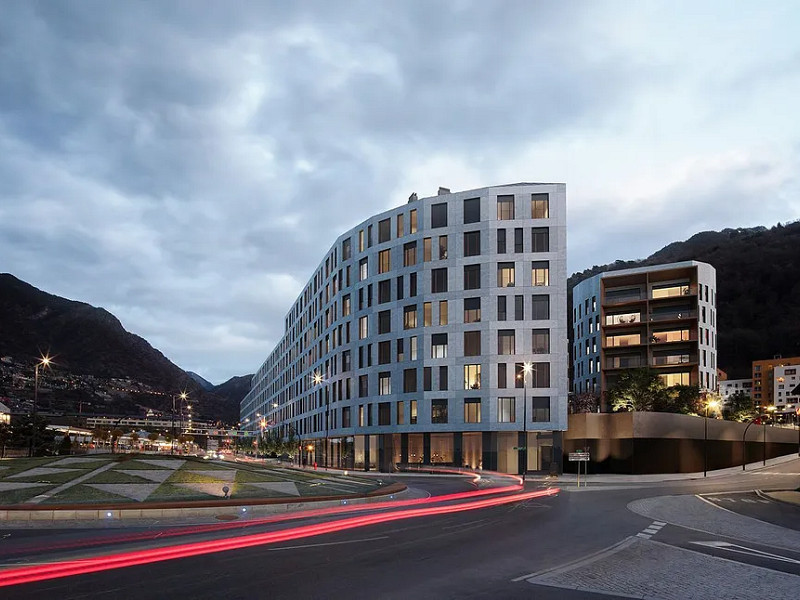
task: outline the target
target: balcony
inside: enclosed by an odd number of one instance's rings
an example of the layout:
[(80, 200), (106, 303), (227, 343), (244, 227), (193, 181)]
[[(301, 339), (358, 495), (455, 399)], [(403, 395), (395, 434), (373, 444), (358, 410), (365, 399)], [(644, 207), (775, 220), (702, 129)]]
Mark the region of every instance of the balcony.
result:
[(646, 362), (642, 356), (619, 356), (617, 357), (610, 357), (605, 360), (605, 368), (608, 370), (637, 368), (645, 366)]
[(687, 365), (697, 363), (697, 356), (686, 353), (682, 353), (680, 354), (662, 356), (653, 356), (652, 359), (651, 365), (655, 367), (664, 366)]
[(689, 297), (697, 294), (697, 288), (689, 285), (690, 284), (682, 284), (668, 287), (658, 288), (652, 288), (650, 296), (651, 301), (656, 301), (680, 297)]
[(696, 342), (698, 338), (697, 330), (691, 329), (693, 330), (680, 330), (674, 331), (656, 332), (651, 335), (648, 340), (651, 345), (674, 343), (679, 343)]
[(647, 299), (640, 291), (639, 293), (623, 294), (606, 296), (603, 301), (603, 306), (614, 306), (632, 303), (643, 302)]
[(665, 313), (661, 313), (651, 314), (649, 317), (650, 322), (661, 322), (677, 320), (697, 319), (697, 310), (684, 310), (680, 311)]
[(628, 335), (606, 336), (603, 341), (603, 348), (607, 349), (624, 348), (634, 346), (642, 346), (642, 336), (638, 334), (630, 334)]

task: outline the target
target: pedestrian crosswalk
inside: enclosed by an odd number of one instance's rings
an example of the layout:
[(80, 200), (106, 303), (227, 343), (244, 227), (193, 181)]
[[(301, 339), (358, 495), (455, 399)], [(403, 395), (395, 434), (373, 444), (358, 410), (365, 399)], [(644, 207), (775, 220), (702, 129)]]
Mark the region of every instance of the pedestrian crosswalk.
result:
[(658, 533), (666, 524), (665, 522), (653, 521), (653, 523), (646, 528), (641, 532), (636, 534), (639, 538), (650, 539), (654, 535)]

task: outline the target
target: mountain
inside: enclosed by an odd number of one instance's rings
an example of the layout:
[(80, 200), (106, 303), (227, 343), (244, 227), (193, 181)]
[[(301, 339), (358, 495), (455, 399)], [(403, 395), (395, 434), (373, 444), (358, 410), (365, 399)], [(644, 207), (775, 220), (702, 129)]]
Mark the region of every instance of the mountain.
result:
[(211, 391), (215, 386), (211, 383), (206, 380), (198, 374), (191, 371), (186, 371), (186, 374), (193, 380), (197, 383), (206, 391)]
[(212, 392), (226, 401), (220, 403), (220, 413), (226, 415), (230, 420), (226, 422), (233, 422), (239, 418), (239, 409), (241, 401), (249, 391), (253, 374), (233, 377), (224, 383), (214, 387)]
[(568, 281), (569, 292), (579, 282), (600, 272), (690, 260), (710, 263), (717, 271), (718, 307), (718, 364), (732, 378), (751, 377), (751, 361), (779, 355), (786, 356), (800, 356), (800, 221), (768, 228), (760, 227), (701, 232), (684, 241), (671, 243), (642, 261), (617, 261), (611, 264), (596, 266), (571, 276)]

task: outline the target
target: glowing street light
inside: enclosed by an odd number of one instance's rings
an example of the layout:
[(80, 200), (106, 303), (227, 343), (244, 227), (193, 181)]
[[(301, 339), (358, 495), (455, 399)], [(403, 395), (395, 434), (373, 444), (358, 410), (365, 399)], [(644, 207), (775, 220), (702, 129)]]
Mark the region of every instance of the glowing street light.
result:
[(180, 398), (181, 404), (181, 429), (182, 427), (182, 412), (183, 402), (187, 399), (188, 395), (186, 391), (182, 391), (180, 394), (172, 396), (171, 430), (172, 434), (171, 447), (170, 455), (174, 455), (175, 439), (175, 421), (176, 399)]
[[(325, 468), (328, 468), (328, 451), (329, 429), (329, 401), (327, 391), (323, 388), (323, 393), (325, 401), (325, 441), (323, 449), (323, 459)], [(316, 387), (325, 383), (325, 378), (320, 372), (315, 372), (312, 376), (313, 382)]]
[(523, 390), (523, 437), (524, 441), (521, 448), (522, 456), (521, 464), (522, 478), (522, 482), (524, 487), (527, 469), (527, 445), (528, 441), (527, 436), (527, 393), (526, 378), (528, 374), (535, 370), (531, 362), (524, 362), (522, 368), (522, 372), (517, 375), (517, 378), (522, 380)]
[(29, 452), (29, 456), (34, 456), (35, 454), (37, 430), (37, 426), (36, 422), (37, 418), (38, 398), (39, 372), (39, 367), (48, 368), (52, 360), (48, 355), (40, 356), (40, 360), (34, 366), (35, 375), (34, 392), (34, 398), (32, 410), (32, 432)]
[(706, 402), (705, 406), (704, 429), (704, 477), (707, 477), (708, 463), (708, 453), (707, 449), (708, 441), (708, 420), (709, 408), (716, 410), (720, 406), (719, 400), (713, 399)]

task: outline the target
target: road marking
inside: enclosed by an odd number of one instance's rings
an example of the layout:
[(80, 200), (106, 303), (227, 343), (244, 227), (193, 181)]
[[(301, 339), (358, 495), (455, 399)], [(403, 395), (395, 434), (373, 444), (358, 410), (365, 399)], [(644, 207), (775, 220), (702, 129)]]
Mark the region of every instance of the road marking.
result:
[(477, 524), (482, 523), (488, 519), (478, 519), (480, 520), (475, 520), (455, 525), (446, 526), (442, 527), (443, 530), (459, 528), (466, 527)]
[(295, 549), (300, 549), (329, 546), (350, 544), (387, 539), (391, 536), (377, 536), (379, 537), (365, 538), (356, 540), (352, 540), (336, 542), (323, 543), (300, 545), (280, 547), (281, 548), (270, 548), (269, 551), (279, 551)]
[(559, 573), (568, 571), (579, 566), (591, 563), (622, 550), (632, 544), (636, 539), (632, 536), (625, 538), (619, 542), (597, 552), (559, 566), (520, 576), (511, 580), (511, 582), (518, 582), (545, 575), (551, 573)]
[(701, 542), (690, 542), (693, 544), (726, 551), (753, 556), (760, 558), (768, 558), (772, 560), (780, 561), (800, 565), (800, 560), (798, 560), (767, 552), (723, 541), (711, 541)]
[(648, 539), (649, 539), (653, 536), (643, 533), (637, 533), (636, 536), (641, 538)]
[(659, 532), (659, 528), (648, 528), (642, 531), (645, 533), (653, 535)]
[(658, 525), (656, 526), (662, 527), (666, 525), (667, 523), (665, 522), (655, 521), (654, 520), (653, 525)]

